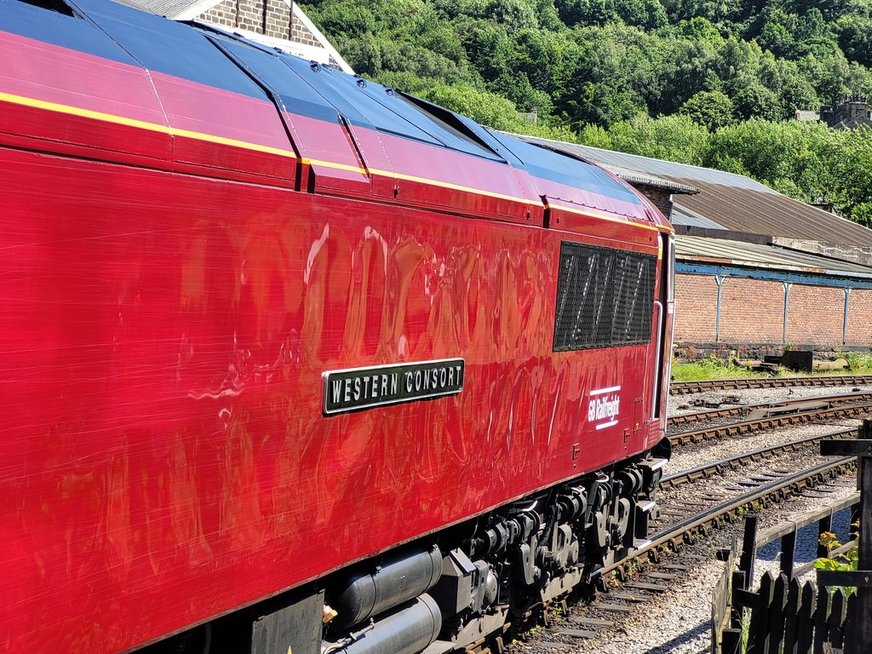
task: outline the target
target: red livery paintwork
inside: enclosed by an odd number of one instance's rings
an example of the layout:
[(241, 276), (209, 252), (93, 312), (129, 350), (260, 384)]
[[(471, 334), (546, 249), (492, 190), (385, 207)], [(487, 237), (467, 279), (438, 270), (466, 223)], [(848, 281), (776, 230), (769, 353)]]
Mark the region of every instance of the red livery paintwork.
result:
[[(571, 191), (516, 170), (506, 176), (497, 164), (447, 152), (436, 160), (433, 146), (371, 132), (358, 139), (365, 162), (358, 159), (342, 126), (288, 114), (303, 151), (297, 157), (278, 111), (266, 103), (155, 74), (151, 98), (139, 70), (104, 61), (113, 81), (92, 90), (87, 57), (57, 56), (57, 47), (0, 32), (0, 55), (29, 53), (54, 83), (42, 87), (2, 65), (0, 91), (34, 101), (0, 100), (0, 355), (3, 458), (0, 462), (0, 651), (109, 652), (128, 649), (309, 581), (352, 562), (653, 446), (662, 425), (652, 417), (656, 343), (558, 353), (552, 351), (560, 242), (575, 241), (657, 255), (668, 226), (651, 208), (644, 212), (581, 191), (573, 208)], [(322, 375), (326, 370), (464, 357), (466, 387), (457, 395), (326, 417), (322, 415)], [(590, 391), (619, 386), (622, 405), (615, 425), (599, 431), (587, 426)], [(80, 109), (167, 126), (167, 131), (105, 120)], [(540, 196), (563, 198), (548, 227)], [(377, 173), (372, 147), (390, 153), (390, 167)], [(210, 136), (173, 137), (170, 127)], [(87, 146), (89, 154), (68, 149), (57, 141)], [(125, 106), (101, 94), (126, 96)]]

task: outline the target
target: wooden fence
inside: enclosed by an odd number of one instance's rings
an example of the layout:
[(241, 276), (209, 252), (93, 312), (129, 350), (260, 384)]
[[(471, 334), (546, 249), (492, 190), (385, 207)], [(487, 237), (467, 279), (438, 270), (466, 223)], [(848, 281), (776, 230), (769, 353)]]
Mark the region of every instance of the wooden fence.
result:
[[(746, 520), (741, 553), (736, 543), (719, 557), (727, 563), (712, 595), (711, 648), (712, 654), (737, 654), (743, 651), (753, 654), (819, 654), (836, 650), (859, 652), (870, 647), (872, 643), (864, 642), (865, 623), (872, 619), (860, 605), (857, 592), (849, 594), (844, 589), (826, 581), (833, 574), (819, 575), (826, 585), (810, 581), (800, 582), (798, 578), (812, 570), (812, 562), (796, 567), (794, 560), (797, 531), (817, 522), (819, 534), (832, 530), (833, 514), (850, 506), (855, 517), (860, 506), (861, 494), (857, 492), (840, 502), (757, 536), (757, 516), (749, 516)], [(781, 547), (780, 570), (776, 573), (766, 572), (756, 590), (750, 589), (758, 547), (779, 539)], [(856, 540), (835, 550), (830, 555), (841, 553), (856, 545)], [(819, 547), (818, 556), (827, 556), (827, 551)], [(862, 587), (865, 583), (857, 577), (855, 584)], [(871, 433), (867, 428), (861, 436)]]

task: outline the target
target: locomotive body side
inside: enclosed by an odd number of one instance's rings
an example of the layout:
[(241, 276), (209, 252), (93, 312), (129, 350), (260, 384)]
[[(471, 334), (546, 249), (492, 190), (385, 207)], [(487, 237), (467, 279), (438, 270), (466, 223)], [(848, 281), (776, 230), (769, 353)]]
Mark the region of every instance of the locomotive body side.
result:
[[(129, 650), (287, 591), (323, 587), (334, 571), (422, 539), (458, 545), (440, 534), (565, 483), (600, 475), (639, 463), (662, 438), (670, 301), (667, 290), (669, 227), (654, 209), (601, 170), (566, 159), (567, 172), (547, 172), (555, 156), (449, 117), (460, 143), (448, 148), (422, 113), (423, 128), (410, 124), (406, 98), (349, 99), (342, 84), (380, 94), (380, 87), (319, 70), (313, 83), (287, 58), (96, 0), (77, 2), (69, 17), (8, 0), (0, 24), (0, 49), (19, 57), (0, 73), (0, 277), (0, 363), (4, 371), (1, 483), (5, 503), (0, 550), (0, 649), (102, 652)], [(137, 64), (136, 41), (167, 37), (168, 58), (180, 29), (227, 69), (216, 86)], [(616, 269), (628, 271), (620, 299), (604, 290), (577, 303), (584, 264), (602, 271), (599, 286), (617, 284)], [(625, 343), (605, 343), (613, 332), (582, 334), (598, 301), (603, 321), (627, 323)], [(294, 97), (264, 79), (273, 58), (301, 89)], [(404, 104), (387, 119), (424, 134), (400, 135), (373, 123), (394, 100)], [(425, 384), (429, 376), (437, 397), (399, 399), (395, 386)], [(95, 23), (106, 38), (77, 40), (66, 19)], [(54, 40), (40, 34), (44, 20), (59, 21)], [(351, 382), (325, 383), (337, 371), (352, 371)], [(395, 364), (405, 364), (412, 376), (390, 377)], [(557, 348), (557, 315), (568, 325)]]

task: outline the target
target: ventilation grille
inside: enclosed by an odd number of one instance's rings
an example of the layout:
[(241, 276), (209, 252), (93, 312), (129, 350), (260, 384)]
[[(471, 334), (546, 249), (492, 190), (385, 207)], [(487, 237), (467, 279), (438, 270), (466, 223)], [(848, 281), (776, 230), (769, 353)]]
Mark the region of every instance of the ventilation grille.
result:
[(656, 257), (616, 250), (564, 242), (561, 248), (553, 350), (563, 351), (644, 343), (650, 341), (656, 266)]

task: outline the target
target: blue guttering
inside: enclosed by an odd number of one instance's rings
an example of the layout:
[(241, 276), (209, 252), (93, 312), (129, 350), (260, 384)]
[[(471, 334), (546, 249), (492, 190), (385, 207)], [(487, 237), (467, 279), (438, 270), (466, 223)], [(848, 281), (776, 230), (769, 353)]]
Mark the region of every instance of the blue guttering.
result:
[(744, 268), (739, 266), (677, 261), (676, 266), (676, 274), (707, 275), (718, 277), (732, 277), (764, 280), (805, 285), (833, 287), (841, 288), (872, 289), (872, 276), (845, 274), (840, 276), (771, 270), (764, 270), (757, 268)]

